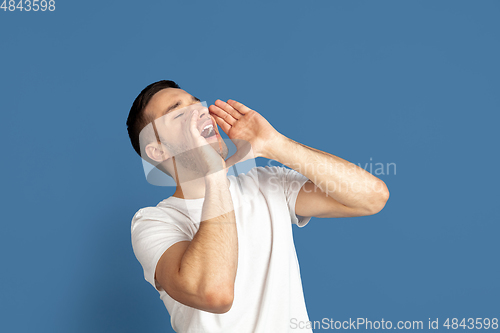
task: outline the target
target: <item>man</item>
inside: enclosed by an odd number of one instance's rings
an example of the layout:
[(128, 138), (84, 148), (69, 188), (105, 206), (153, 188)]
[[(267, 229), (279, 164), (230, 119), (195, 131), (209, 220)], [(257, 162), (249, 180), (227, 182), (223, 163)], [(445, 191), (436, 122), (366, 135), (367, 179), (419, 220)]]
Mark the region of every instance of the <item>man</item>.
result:
[[(132, 241), (134, 252), (143, 267), (146, 280), (155, 287), (170, 314), (173, 328), (179, 332), (311, 332), (310, 328), (295, 323), (306, 323), (308, 319), (292, 234), (292, 223), (302, 227), (314, 216), (321, 218), (371, 215), (381, 211), (390, 195), (384, 182), (362, 169), (338, 157), (300, 144), (279, 133), (257, 112), (234, 100), (225, 102), (218, 100), (208, 108), (172, 81), (160, 81), (147, 86), (135, 100), (127, 121), (128, 130), (134, 148), (143, 158), (174, 178), (177, 184), (175, 193), (154, 207), (143, 208), (136, 213), (132, 221)], [(289, 167), (255, 167), (245, 174), (227, 176), (229, 167), (254, 157), (273, 159)], [(218, 132), (218, 125), (237, 146), (237, 152), (227, 160), (228, 149)]]

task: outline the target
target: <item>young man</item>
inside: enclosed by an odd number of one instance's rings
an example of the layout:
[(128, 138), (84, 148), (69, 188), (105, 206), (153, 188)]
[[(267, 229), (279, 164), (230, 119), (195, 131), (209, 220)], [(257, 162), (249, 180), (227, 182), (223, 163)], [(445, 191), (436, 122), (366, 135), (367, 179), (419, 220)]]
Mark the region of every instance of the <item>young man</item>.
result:
[[(177, 188), (174, 194), (154, 207), (141, 208), (132, 219), (132, 241), (134, 252), (144, 269), (145, 279), (155, 287), (170, 314), (173, 328), (179, 332), (311, 332), (311, 328), (299, 328), (295, 323), (306, 323), (308, 318), (292, 234), (292, 224), (304, 227), (312, 217), (349, 217), (375, 214), (383, 208), (389, 196), (386, 185), (368, 172), (338, 157), (300, 144), (279, 133), (259, 113), (233, 100), (225, 102), (218, 100), (208, 108), (172, 81), (160, 81), (147, 86), (135, 100), (130, 112), (127, 125), (133, 147), (141, 157), (175, 179)], [(227, 175), (229, 166), (256, 157), (273, 159), (289, 167), (254, 167), (246, 174)], [(218, 133), (218, 125), (237, 146), (237, 152), (226, 160), (229, 150)]]

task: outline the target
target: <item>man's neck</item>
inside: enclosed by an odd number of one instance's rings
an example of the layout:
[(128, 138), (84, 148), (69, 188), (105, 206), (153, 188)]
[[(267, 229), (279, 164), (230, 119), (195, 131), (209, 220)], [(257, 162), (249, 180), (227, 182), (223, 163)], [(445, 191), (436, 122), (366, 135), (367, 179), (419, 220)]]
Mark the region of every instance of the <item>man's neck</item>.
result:
[[(183, 199), (199, 199), (205, 197), (205, 177), (200, 177), (193, 180), (183, 182), (177, 185), (176, 190), (172, 196)], [(226, 177), (227, 175), (228, 169), (226, 169)]]
[(172, 196), (183, 199), (197, 199), (205, 197), (205, 183), (204, 178), (199, 178), (194, 180), (177, 185), (176, 190)]

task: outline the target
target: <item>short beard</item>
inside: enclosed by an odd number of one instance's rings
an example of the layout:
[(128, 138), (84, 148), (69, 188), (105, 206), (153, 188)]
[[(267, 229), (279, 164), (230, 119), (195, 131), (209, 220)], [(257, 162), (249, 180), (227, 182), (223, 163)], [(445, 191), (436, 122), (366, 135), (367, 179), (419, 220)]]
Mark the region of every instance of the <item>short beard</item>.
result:
[[(196, 149), (189, 150), (184, 146), (179, 146), (175, 147), (165, 142), (163, 143), (171, 153), (174, 158), (172, 163), (175, 163), (182, 168), (190, 171), (197, 175), (201, 176), (201, 172), (195, 166), (194, 160), (194, 156)], [(224, 142), (221, 144), (222, 152), (219, 145), (219, 141), (210, 144), (218, 153), (225, 161), (228, 154), (228, 149)], [(175, 169), (179, 170), (179, 166)]]

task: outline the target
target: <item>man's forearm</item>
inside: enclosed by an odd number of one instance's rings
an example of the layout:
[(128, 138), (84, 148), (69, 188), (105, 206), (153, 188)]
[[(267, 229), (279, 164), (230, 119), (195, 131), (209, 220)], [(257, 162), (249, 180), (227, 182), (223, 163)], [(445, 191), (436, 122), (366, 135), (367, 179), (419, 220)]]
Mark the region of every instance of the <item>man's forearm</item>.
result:
[(233, 293), (238, 260), (238, 246), (236, 225), (234, 209), (229, 189), (229, 181), (222, 171), (205, 177), (205, 198), (202, 210), (201, 221), (199, 229), (183, 256), (179, 273), (185, 277), (187, 281), (195, 285), (199, 295), (204, 295), (217, 293), (225, 295)]
[(387, 200), (388, 192), (387, 188), (384, 182), (363, 169), (339, 157), (304, 145), (296, 142), (282, 135), (280, 135), (276, 141), (269, 148), (267, 157), (275, 160), (293, 169), (307, 177), (319, 188), (328, 195), (337, 201), (346, 206), (354, 208), (371, 208), (369, 206), (376, 206)]

